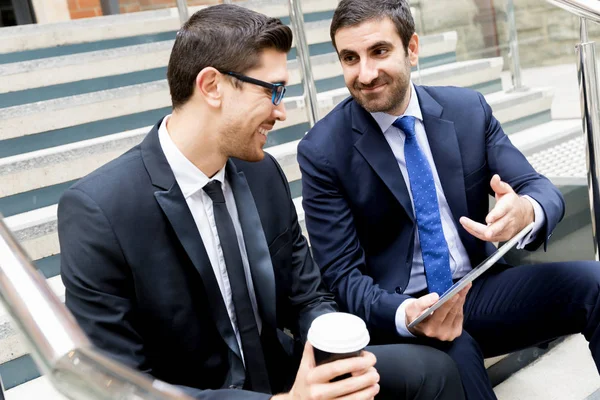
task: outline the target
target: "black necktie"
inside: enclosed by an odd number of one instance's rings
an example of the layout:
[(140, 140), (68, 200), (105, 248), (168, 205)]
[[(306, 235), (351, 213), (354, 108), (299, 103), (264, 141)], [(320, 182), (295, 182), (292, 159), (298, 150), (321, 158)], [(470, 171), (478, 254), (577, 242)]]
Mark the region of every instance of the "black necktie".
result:
[(252, 307), (237, 237), (231, 217), (227, 209), (220, 181), (212, 180), (203, 189), (212, 200), (216, 226), (224, 257), (231, 289), (237, 324), (241, 339), (247, 376), (249, 376), (253, 391), (271, 393), (265, 360), (255, 316)]

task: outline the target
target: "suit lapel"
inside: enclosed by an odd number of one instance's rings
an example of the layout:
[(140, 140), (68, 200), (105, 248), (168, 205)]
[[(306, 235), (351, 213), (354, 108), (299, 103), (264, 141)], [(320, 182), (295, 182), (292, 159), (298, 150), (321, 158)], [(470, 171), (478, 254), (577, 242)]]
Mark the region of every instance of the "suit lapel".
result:
[(272, 327), (276, 328), (276, 301), (274, 272), (265, 236), (255, 202), (243, 172), (238, 172), (234, 163), (229, 159), (226, 168), (226, 175), (233, 192), (238, 213), (239, 220), (242, 230), (257, 300), (262, 319)]
[[(242, 369), (239, 379), (244, 380), (241, 354), (223, 299), (205, 248), (191, 213), (161, 148), (158, 136), (158, 129), (159, 123), (149, 134), (141, 145), (144, 162), (153, 184), (158, 188), (154, 195), (161, 208), (167, 217), (176, 235), (202, 279), (209, 300), (211, 312), (217, 328), (220, 334), (230, 349), (237, 357), (238, 362)], [(231, 369), (239, 371), (239, 367)]]
[(361, 135), (355, 143), (355, 147), (361, 154), (394, 195), (404, 209), (407, 216), (414, 224), (414, 218), (413, 209), (409, 194), (399, 166), (391, 149), (384, 136), (375, 122), (369, 114), (360, 106), (356, 102), (352, 102), (353, 129)]
[(460, 217), (468, 215), (462, 159), (455, 128), (453, 122), (440, 118), (443, 108), (421, 87), (415, 86), (423, 116), (423, 121), (429, 144), (440, 181), (454, 219), (455, 225), (465, 246), (474, 241), (474, 237), (466, 232), (459, 223)]

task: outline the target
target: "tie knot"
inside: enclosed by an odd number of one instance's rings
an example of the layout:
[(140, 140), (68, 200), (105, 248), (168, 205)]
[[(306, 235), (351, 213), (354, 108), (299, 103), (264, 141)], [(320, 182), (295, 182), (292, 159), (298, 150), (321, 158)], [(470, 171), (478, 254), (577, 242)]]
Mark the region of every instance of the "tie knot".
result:
[(220, 181), (216, 180), (212, 180), (202, 188), (205, 192), (211, 199), (215, 203), (225, 203), (225, 200)]
[(413, 116), (404, 116), (399, 118), (394, 121), (393, 125), (401, 130), (405, 133), (407, 137), (414, 137), (415, 135), (415, 117)]

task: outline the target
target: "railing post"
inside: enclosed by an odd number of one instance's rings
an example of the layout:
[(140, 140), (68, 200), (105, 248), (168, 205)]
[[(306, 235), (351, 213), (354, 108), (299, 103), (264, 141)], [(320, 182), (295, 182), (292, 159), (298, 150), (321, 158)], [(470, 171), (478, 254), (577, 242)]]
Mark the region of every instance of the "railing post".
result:
[(522, 84), (521, 68), (520, 64), (518, 39), (515, 15), (514, 3), (513, 0), (507, 0), (506, 5), (508, 29), (509, 29), (509, 50), (512, 63), (512, 80), (513, 86), (512, 91), (523, 91), (528, 89)]
[(302, 71), (304, 91), (305, 103), (310, 126), (311, 128), (319, 119), (319, 113), (316, 87), (312, 73), (309, 50), (306, 38), (302, 9), (299, 0), (288, 0), (289, 6), (289, 13), (297, 51), (297, 57)]
[(580, 20), (580, 31), (581, 43), (577, 46), (578, 60), (578, 78), (579, 82), (583, 129), (586, 140), (587, 163), (588, 173), (588, 183), (593, 237), (596, 260), (599, 260), (599, 239), (597, 230), (599, 225), (600, 193), (598, 177), (600, 176), (600, 166), (597, 161), (600, 153), (600, 102), (598, 88), (598, 81), (595, 51), (595, 43), (588, 41), (587, 21), (583, 16)]
[(113, 15), (118, 14), (120, 13), (119, 2), (118, 0), (100, 0), (100, 3), (103, 15)]
[(188, 20), (189, 16), (188, 8), (186, 0), (177, 0), (176, 2), (179, 14), (180, 20), (181, 25), (182, 25)]

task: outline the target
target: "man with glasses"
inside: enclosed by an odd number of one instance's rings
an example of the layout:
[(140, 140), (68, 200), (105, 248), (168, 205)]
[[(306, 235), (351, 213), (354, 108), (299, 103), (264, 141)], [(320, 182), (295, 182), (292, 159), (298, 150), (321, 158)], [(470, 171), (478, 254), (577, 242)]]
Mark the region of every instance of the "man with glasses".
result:
[[(379, 394), (386, 398), (462, 399), (462, 387), (451, 359), (438, 350), (396, 345), (369, 348), (362, 355), (316, 367), (310, 344), (303, 347), (311, 321), (320, 314), (336, 311), (336, 304), (324, 289), (299, 225), (286, 178), (274, 158), (262, 151), (269, 131), (287, 116), (282, 101), (288, 76), (286, 58), (292, 43), (291, 30), (276, 20), (235, 5), (219, 5), (196, 12), (178, 33), (169, 62), (167, 75), (174, 112), (157, 123), (140, 145), (81, 180), (67, 191), (59, 203), (58, 225), (61, 248), (61, 273), (66, 289), (66, 304), (96, 346), (128, 365), (180, 387), (198, 398), (270, 398), (289, 399), (332, 398), (367, 399)], [(331, 378), (349, 373), (350, 377), (330, 384)]]

